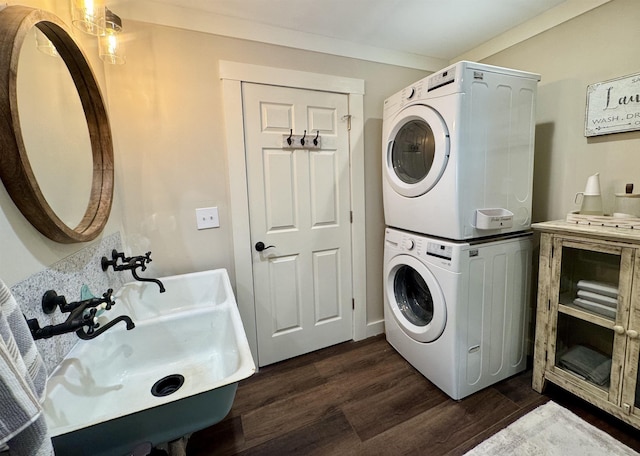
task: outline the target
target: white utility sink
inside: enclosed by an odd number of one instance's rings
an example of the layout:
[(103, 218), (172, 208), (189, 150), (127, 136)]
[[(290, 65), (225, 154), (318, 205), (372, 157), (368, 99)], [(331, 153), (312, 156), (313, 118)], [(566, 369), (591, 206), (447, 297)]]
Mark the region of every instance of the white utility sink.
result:
[(93, 340), (80, 340), (49, 378), (44, 409), (56, 452), (66, 456), (89, 454), (94, 456), (130, 454), (134, 448), (146, 442), (156, 445), (207, 427), (223, 419), (230, 410), (239, 381), (252, 375), (255, 368), (226, 270), (218, 270), (161, 278), (167, 292), (160, 294), (158, 284), (148, 282), (130, 282), (114, 295), (116, 304), (101, 317), (110, 320), (120, 315), (129, 315), (137, 327), (128, 331), (120, 323)]

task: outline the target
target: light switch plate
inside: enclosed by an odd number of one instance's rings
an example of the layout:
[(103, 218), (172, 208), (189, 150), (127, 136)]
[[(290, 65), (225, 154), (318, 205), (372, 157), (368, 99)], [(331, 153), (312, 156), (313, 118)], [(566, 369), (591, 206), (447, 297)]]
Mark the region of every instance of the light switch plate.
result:
[(199, 230), (219, 227), (220, 226), (219, 222), (218, 207), (210, 207), (206, 208), (196, 208), (197, 229)]

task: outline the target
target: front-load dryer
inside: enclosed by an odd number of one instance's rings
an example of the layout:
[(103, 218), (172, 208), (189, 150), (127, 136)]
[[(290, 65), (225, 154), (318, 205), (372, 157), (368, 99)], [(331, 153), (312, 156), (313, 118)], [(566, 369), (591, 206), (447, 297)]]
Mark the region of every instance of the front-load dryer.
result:
[(400, 229), (457, 240), (485, 237), (527, 230), (531, 222), (535, 113), (535, 104), (539, 75), (520, 71), (463, 61), (429, 76), (385, 100), (383, 122), (383, 202), (386, 225)]
[(384, 262), (384, 310), (386, 338), (391, 345), (412, 365), (429, 380), (453, 399), (459, 399), (524, 370), (526, 366), (525, 346), (531, 258), (531, 232), (485, 242), (455, 242), (387, 228), (385, 235)]

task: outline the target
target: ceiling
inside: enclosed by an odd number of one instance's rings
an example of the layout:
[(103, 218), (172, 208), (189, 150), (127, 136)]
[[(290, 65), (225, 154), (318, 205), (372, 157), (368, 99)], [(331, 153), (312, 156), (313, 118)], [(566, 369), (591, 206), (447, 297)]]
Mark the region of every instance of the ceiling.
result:
[(605, 3), (610, 0), (127, 0), (120, 0), (119, 14), (127, 18), (276, 44), (430, 70), (437, 70), (445, 64), (463, 58), (478, 60)]

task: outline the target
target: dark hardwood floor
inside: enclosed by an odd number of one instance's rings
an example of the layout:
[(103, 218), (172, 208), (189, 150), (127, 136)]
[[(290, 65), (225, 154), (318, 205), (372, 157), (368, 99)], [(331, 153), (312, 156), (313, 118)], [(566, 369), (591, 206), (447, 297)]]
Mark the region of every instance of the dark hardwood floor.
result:
[(551, 399), (607, 432), (636, 451), (640, 451), (640, 432), (590, 405), (549, 384), (544, 395), (540, 395), (531, 389), (531, 370), (527, 371), (458, 401), (449, 398), (421, 375), (396, 352), (381, 335), (363, 341), (345, 343), (264, 368), (240, 384), (232, 410), (222, 422), (192, 435), (187, 450), (188, 456), (240, 455), (461, 455), (528, 412)]

